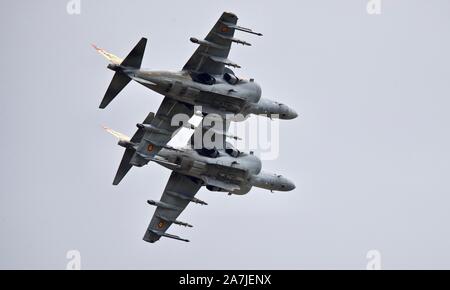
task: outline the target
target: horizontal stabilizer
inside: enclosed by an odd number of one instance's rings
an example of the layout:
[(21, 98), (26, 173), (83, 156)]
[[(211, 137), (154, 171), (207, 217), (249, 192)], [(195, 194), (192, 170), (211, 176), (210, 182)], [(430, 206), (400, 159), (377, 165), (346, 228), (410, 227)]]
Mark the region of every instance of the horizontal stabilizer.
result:
[(105, 94), (99, 107), (99, 108), (104, 109), (120, 92), (131, 80), (128, 76), (124, 74), (120, 71), (119, 71), (114, 74), (114, 75), (112, 80)]
[(118, 139), (119, 139), (119, 145), (120, 145), (126, 148), (125, 152), (123, 156), (120, 164), (115, 176), (113, 183), (113, 185), (118, 185), (123, 178), (128, 172), (130, 170), (132, 166), (130, 163), (131, 160), (135, 151), (132, 147), (132, 143), (130, 141), (130, 137), (127, 136), (121, 133), (104, 126), (103, 128), (109, 133)]
[(131, 80), (123, 71), (124, 68), (130, 68), (139, 69), (141, 66), (147, 40), (146, 38), (142, 38), (138, 43), (128, 55), (120, 64), (120, 66), (113, 68), (116, 72), (103, 98), (99, 108), (103, 109), (112, 101)]
[(123, 178), (128, 172), (131, 168), (132, 166), (130, 163), (131, 160), (135, 151), (134, 149), (127, 148), (125, 151), (118, 169), (113, 182), (113, 185), (118, 185)]
[[(136, 132), (131, 138), (121, 133), (106, 127), (104, 127), (105, 130), (114, 136), (119, 139), (119, 145), (125, 147), (126, 149), (123, 156), (112, 185), (118, 185), (131, 168), (132, 166), (131, 161), (136, 151), (134, 145), (141, 141), (144, 134), (143, 130), (139, 128)], [(143, 122), (143, 124), (148, 124), (152, 121), (154, 117), (154, 113), (150, 112), (147, 116)]]

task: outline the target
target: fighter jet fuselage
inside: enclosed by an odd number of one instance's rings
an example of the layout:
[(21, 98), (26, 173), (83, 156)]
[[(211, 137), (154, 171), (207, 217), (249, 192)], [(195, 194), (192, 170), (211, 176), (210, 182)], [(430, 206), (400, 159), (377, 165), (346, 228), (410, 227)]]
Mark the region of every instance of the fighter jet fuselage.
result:
[[(141, 166), (151, 161), (178, 173), (200, 180), (205, 185), (208, 190), (213, 191), (229, 192), (231, 194), (242, 195), (248, 193), (253, 186), (273, 191), (289, 191), (295, 188), (294, 183), (282, 176), (261, 171), (262, 167), (261, 160), (252, 153), (248, 154), (237, 150), (233, 148), (229, 148), (222, 150), (201, 148), (196, 150), (190, 147), (180, 149), (168, 148), (162, 148), (156, 156), (141, 154), (135, 155), (131, 162), (134, 166)], [(122, 141), (119, 145), (126, 148), (134, 148), (136, 151), (140, 145)]]
[(252, 79), (247, 80), (236, 77), (232, 71), (228, 70), (222, 75), (211, 75), (204, 73), (199, 74), (183, 71), (176, 72), (164, 71), (151, 71), (119, 66), (121, 65), (109, 65), (108, 67), (116, 72), (119, 71), (144, 86), (158, 93), (178, 101), (195, 106), (201, 106), (202, 112), (223, 115), (240, 115), (245, 118), (251, 114), (263, 115), (271, 117), (275, 116), (281, 119), (292, 119), (297, 117), (297, 113), (286, 105), (261, 97), (262, 93), (261, 86)]
[(261, 161), (257, 156), (237, 151), (213, 150), (207, 150), (207, 155), (201, 152), (206, 149), (195, 150), (190, 148), (181, 150), (163, 149), (158, 153), (158, 157), (151, 160), (167, 168), (182, 174), (198, 179), (202, 180), (207, 189), (211, 191), (215, 191), (228, 192), (232, 194), (242, 195), (248, 193), (253, 186), (273, 191), (289, 191), (295, 188), (294, 183), (280, 175), (268, 173), (261, 171), (262, 166)]

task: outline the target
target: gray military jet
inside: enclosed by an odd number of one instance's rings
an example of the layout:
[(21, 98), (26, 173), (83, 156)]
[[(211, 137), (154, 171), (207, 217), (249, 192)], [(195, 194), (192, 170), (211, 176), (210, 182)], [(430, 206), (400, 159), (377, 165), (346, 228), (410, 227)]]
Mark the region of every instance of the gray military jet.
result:
[(278, 117), (282, 119), (292, 119), (297, 117), (297, 113), (286, 105), (261, 97), (261, 88), (253, 79), (247, 80), (237, 77), (233, 71), (225, 66), (241, 67), (228, 59), (232, 42), (249, 46), (248, 42), (234, 38), (235, 30), (261, 36), (261, 34), (237, 25), (237, 16), (231, 13), (224, 12), (205, 39), (190, 38), (191, 42), (200, 45), (180, 72), (156, 71), (147, 71), (140, 68), (147, 40), (143, 37), (126, 58), (122, 59), (95, 46), (93, 47), (111, 62), (107, 67), (115, 72), (114, 76), (100, 105), (103, 110), (131, 80), (133, 80), (166, 97), (183, 103), (188, 106), (201, 106), (203, 113), (209, 114), (213, 113), (221, 115), (232, 114), (239, 114), (245, 116), (254, 114)]
[(207, 204), (194, 196), (203, 185), (210, 191), (217, 191), (240, 195), (248, 193), (253, 186), (274, 191), (289, 191), (295, 188), (294, 183), (280, 175), (263, 172), (260, 159), (252, 153), (248, 154), (241, 152), (229, 145), (220, 149), (203, 147), (196, 149), (191, 145), (180, 147), (173, 147), (170, 143), (181, 131), (174, 132), (169, 120), (171, 120), (160, 112), (166, 112), (168, 106), (173, 109), (169, 111), (169, 117), (173, 117), (173, 114), (189, 113), (191, 117), (189, 121), (192, 127), (182, 125), (179, 129), (193, 131), (200, 130), (207, 131), (211, 128), (196, 127), (202, 123), (193, 121), (195, 117), (204, 116), (199, 112), (193, 114), (181, 103), (166, 98), (156, 115), (151, 112), (143, 122), (137, 125), (138, 129), (132, 138), (107, 128), (105, 129), (119, 139), (118, 144), (126, 149), (125, 153), (114, 182), (116, 185), (133, 165), (141, 166), (152, 161), (172, 170), (172, 173), (162, 195), (160, 201), (149, 200), (148, 203), (157, 207), (143, 239), (148, 242), (153, 243), (162, 237), (166, 237), (188, 242), (189, 241), (178, 236), (166, 233), (171, 224), (193, 227), (189, 224), (176, 219), (190, 202), (206, 205)]

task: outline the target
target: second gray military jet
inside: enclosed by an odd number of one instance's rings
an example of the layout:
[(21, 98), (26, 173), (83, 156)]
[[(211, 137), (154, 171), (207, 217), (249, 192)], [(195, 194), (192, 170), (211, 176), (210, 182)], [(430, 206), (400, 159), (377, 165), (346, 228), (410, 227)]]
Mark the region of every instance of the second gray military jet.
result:
[(281, 103), (262, 97), (261, 87), (253, 79), (247, 80), (237, 77), (233, 71), (225, 66), (241, 67), (228, 59), (232, 42), (244, 45), (250, 45), (248, 42), (235, 38), (234, 34), (236, 30), (256, 35), (263, 35), (249, 29), (237, 25), (237, 16), (232, 13), (224, 12), (205, 39), (201, 40), (194, 38), (189, 39), (194, 43), (199, 44), (198, 48), (184, 66), (182, 70), (178, 72), (141, 70), (141, 65), (147, 40), (143, 37), (126, 58), (122, 59), (95, 46), (93, 47), (111, 62), (107, 67), (116, 72), (99, 107), (104, 109), (131, 80), (135, 81), (164, 96), (183, 103), (189, 106), (201, 106), (203, 113), (209, 114), (213, 113), (221, 115), (234, 114), (240, 114), (244, 116), (251, 114), (265, 115), (270, 117), (277, 116), (281, 119), (292, 119), (297, 117), (297, 113), (291, 108)]
[[(166, 233), (167, 229), (173, 224), (192, 227), (189, 223), (179, 221), (178, 217), (190, 202), (206, 205), (207, 204), (194, 196), (203, 185), (210, 191), (217, 191), (240, 195), (248, 193), (253, 186), (274, 191), (289, 191), (295, 188), (294, 183), (281, 175), (263, 172), (261, 160), (252, 153), (248, 154), (239, 151), (228, 144), (221, 149), (203, 147), (196, 149), (192, 146), (188, 146), (175, 148), (169, 145), (170, 137), (166, 138), (162, 145), (161, 134), (165, 136), (169, 123), (159, 115), (150, 113), (143, 123), (137, 124), (138, 129), (132, 138), (107, 128), (107, 131), (119, 139), (119, 145), (126, 148), (123, 160), (116, 177), (121, 179), (133, 163), (142, 165), (152, 161), (172, 170), (172, 173), (162, 195), (160, 201), (149, 200), (148, 203), (157, 207), (152, 219), (144, 236), (144, 240), (153, 243), (162, 237), (166, 237), (185, 241), (189, 241), (174, 235)], [(155, 142), (160, 142), (158, 151), (154, 146)], [(199, 126), (195, 130), (209, 130)], [(190, 124), (195, 127), (199, 122)], [(193, 128), (181, 128), (189, 130), (194, 130)]]
[[(131, 138), (110, 129), (106, 129), (119, 139), (119, 145), (126, 149), (112, 184), (117, 185), (133, 166), (141, 167), (152, 161), (173, 170), (160, 201), (149, 200), (148, 203), (157, 207), (144, 238), (147, 242), (156, 242), (161, 236), (188, 241), (165, 232), (172, 224), (191, 226), (176, 219), (190, 202), (207, 204), (194, 197), (198, 190), (203, 186), (212, 191), (222, 191), (231, 194), (246, 194), (253, 186), (271, 190), (288, 191), (296, 188), (292, 182), (280, 175), (261, 172), (261, 160), (254, 155), (241, 152), (226, 142), (230, 114), (247, 116), (253, 114), (290, 119), (297, 118), (297, 113), (286, 105), (261, 97), (261, 88), (253, 79), (247, 80), (237, 77), (233, 71), (225, 66), (240, 67), (227, 59), (232, 42), (247, 45), (251, 44), (233, 37), (236, 30), (258, 35), (262, 35), (237, 25), (237, 17), (231, 13), (223, 13), (206, 38), (202, 40), (191, 38), (199, 47), (180, 72), (154, 71), (141, 70), (141, 65), (147, 40), (143, 37), (126, 58), (122, 59), (95, 46), (96, 50), (111, 62), (107, 67), (116, 72), (99, 107), (105, 108), (132, 79), (165, 96), (156, 114), (150, 113), (142, 123), (137, 124), (138, 130)], [(174, 136), (181, 129), (200, 131), (202, 135), (207, 131), (212, 132), (219, 146), (190, 146), (179, 148), (171, 144)], [(208, 118), (214, 115), (226, 126), (211, 128), (176, 121), (178, 115), (185, 115), (191, 120), (195, 117)], [(202, 112), (195, 112), (197, 106)], [(235, 121), (243, 120), (238, 116)]]

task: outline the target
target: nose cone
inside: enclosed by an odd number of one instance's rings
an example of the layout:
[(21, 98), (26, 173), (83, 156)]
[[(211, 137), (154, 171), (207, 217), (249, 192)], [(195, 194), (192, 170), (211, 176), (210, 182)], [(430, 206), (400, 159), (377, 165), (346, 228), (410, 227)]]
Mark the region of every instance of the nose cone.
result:
[(281, 180), (281, 191), (290, 191), (295, 189), (296, 187), (294, 183), (286, 178), (282, 177)]
[(280, 119), (291, 120), (289, 119), (294, 119), (298, 116), (297, 112), (293, 109), (286, 106), (286, 108), (282, 114), (280, 115)]
[(294, 109), (290, 108), (289, 116), (290, 118), (288, 119), (294, 119), (298, 117), (298, 115), (296, 111)]

